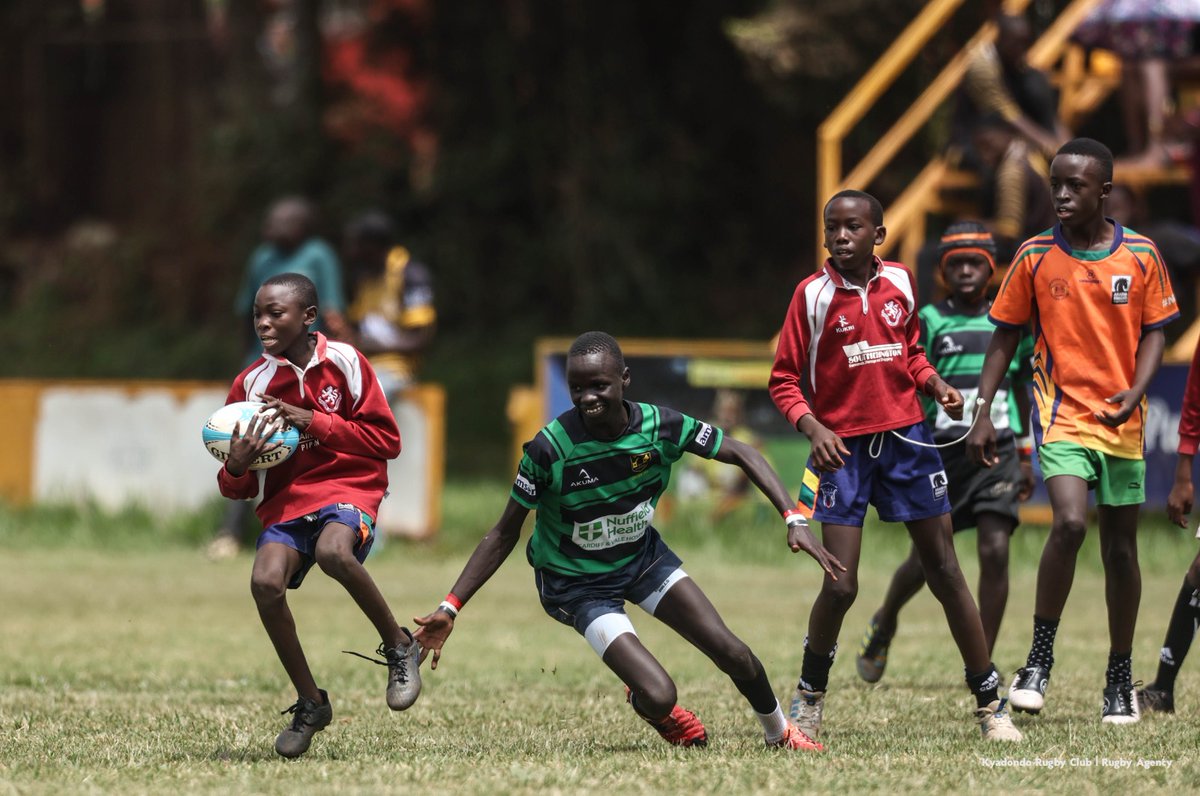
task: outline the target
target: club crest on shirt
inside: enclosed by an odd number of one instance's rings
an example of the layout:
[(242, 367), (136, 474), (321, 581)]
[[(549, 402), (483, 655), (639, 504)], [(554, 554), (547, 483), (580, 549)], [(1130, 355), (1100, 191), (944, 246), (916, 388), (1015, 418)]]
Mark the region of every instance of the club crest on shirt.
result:
[(899, 303), (893, 299), (888, 301), (881, 310), (881, 316), (886, 323), (890, 326), (897, 326), (903, 318), (904, 313), (903, 309)]
[(653, 453), (650, 451), (641, 453), (631, 454), (630, 457), (631, 469), (633, 473), (640, 473), (647, 469), (651, 462)]
[(1066, 299), (1069, 295), (1069, 284), (1065, 279), (1055, 278), (1049, 283), (1049, 291), (1052, 298), (1056, 300), (1061, 300)]
[(1116, 305), (1129, 304), (1129, 297), (1131, 277), (1127, 275), (1114, 275), (1111, 277), (1112, 293), (1112, 304)]
[(342, 400), (342, 394), (334, 385), (327, 385), (321, 391), (318, 397), (318, 401), (325, 409), (331, 413), (336, 413), (340, 407)]

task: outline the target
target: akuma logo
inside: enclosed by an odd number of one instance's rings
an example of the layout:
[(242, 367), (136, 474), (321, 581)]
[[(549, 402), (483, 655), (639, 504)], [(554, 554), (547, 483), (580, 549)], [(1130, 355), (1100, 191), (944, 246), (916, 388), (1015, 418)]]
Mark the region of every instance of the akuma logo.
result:
[(950, 335), (946, 335), (937, 343), (936, 352), (938, 356), (947, 356), (964, 352), (964, 345), (956, 343)]
[(599, 479), (589, 474), (585, 468), (581, 467), (578, 472), (575, 481), (570, 482), (569, 486), (573, 488), (591, 486), (599, 482)]

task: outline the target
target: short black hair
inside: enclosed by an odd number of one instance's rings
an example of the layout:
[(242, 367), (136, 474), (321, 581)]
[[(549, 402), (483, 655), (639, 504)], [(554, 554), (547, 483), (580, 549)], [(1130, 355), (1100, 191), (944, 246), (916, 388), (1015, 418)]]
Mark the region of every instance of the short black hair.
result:
[(1055, 156), (1066, 155), (1077, 155), (1092, 158), (1100, 165), (1102, 182), (1111, 182), (1113, 175), (1113, 156), (1111, 150), (1104, 144), (1094, 139), (1084, 137), (1080, 137), (1068, 141), (1060, 147)]
[(578, 336), (572, 343), (568, 351), (568, 358), (593, 354), (606, 354), (612, 356), (622, 371), (626, 367), (622, 351), (616, 339), (604, 331), (588, 331)]
[(262, 286), (283, 286), (292, 291), (303, 307), (318, 307), (318, 294), (314, 283), (307, 277), (298, 273), (288, 272), (273, 276), (265, 280)]
[(823, 210), (823, 215), (827, 212), (830, 205), (835, 201), (841, 199), (853, 199), (865, 201), (869, 206), (872, 223), (876, 226), (883, 226), (883, 208), (879, 200), (872, 195), (863, 191), (851, 189), (845, 189), (834, 194), (826, 203)]
[(345, 230), (345, 234), (348, 240), (384, 248), (391, 248), (395, 243), (397, 236), (395, 225), (387, 214), (379, 210), (370, 210), (357, 216), (347, 223)]

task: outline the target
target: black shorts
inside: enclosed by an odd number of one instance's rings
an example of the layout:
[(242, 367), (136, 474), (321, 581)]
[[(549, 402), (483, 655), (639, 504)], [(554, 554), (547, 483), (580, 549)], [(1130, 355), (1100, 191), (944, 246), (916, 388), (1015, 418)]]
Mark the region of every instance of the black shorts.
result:
[(682, 563), (678, 556), (668, 547), (654, 528), (650, 527), (646, 532), (646, 544), (641, 555), (617, 570), (593, 575), (565, 575), (546, 569), (535, 569), (535, 579), (542, 605), (547, 614), (561, 623), (573, 626), (581, 635), (594, 619), (601, 615), (611, 613), (624, 613), (625, 601), (641, 603), (651, 597), (653, 593)]
[(996, 446), (1000, 462), (989, 468), (974, 463), (967, 457), (965, 443), (940, 449), (949, 482), (949, 494), (952, 528), (956, 532), (977, 527), (977, 515), (990, 512), (1012, 520), (1014, 529), (1019, 522), (1018, 497), (1020, 486), (1019, 457), (1012, 438)]

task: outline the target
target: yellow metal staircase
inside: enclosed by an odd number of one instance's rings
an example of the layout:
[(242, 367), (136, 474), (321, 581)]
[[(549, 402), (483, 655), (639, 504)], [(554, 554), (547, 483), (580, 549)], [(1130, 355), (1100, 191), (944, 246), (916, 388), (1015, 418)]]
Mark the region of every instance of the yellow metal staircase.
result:
[[(829, 196), (845, 188), (866, 188), (913, 138), (962, 81), (975, 48), (996, 38), (996, 26), (991, 20), (982, 25), (900, 117), (847, 174), (843, 165), (843, 145), (847, 136), (960, 7), (964, 0), (930, 0), (818, 128), (816, 207), (821, 207)], [(1095, 50), (1089, 58), (1069, 36), (1100, 0), (1072, 0), (1031, 47), (1026, 58), (1033, 67), (1049, 72), (1060, 93), (1060, 116), (1071, 128), (1098, 107), (1120, 83), (1120, 61), (1111, 54)], [(928, 237), (927, 216), (949, 211), (942, 194), (948, 188), (972, 186), (974, 176), (957, 170), (942, 156), (932, 158), (885, 211), (889, 236), (877, 252), (882, 256), (894, 256), (913, 267), (917, 261), (917, 253)], [(1147, 168), (1118, 168), (1115, 179), (1132, 184), (1182, 183), (1188, 180), (1188, 171), (1179, 165)], [(1200, 331), (1200, 320), (1169, 353), (1170, 357), (1189, 360)], [(1003, 8), (1010, 13), (1024, 13), (1030, 0), (1007, 0)], [(817, 219), (817, 262), (823, 260), (821, 219)]]

